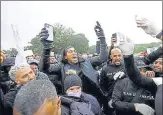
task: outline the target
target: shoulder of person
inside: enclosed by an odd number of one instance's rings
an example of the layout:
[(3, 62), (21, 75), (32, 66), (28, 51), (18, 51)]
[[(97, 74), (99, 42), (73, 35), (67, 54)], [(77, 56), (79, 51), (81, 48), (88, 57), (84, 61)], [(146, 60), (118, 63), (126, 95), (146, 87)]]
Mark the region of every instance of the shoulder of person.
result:
[(82, 95), (86, 101), (88, 101), (95, 100), (93, 101), (97, 100), (95, 97), (89, 94), (82, 92)]

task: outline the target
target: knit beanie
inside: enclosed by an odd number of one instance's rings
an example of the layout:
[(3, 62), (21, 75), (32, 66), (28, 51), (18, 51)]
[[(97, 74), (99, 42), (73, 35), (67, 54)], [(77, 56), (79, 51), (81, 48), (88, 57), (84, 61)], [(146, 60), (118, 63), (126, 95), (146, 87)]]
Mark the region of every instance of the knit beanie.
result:
[(66, 76), (65, 80), (64, 81), (64, 91), (66, 92), (70, 87), (75, 86), (81, 86), (82, 88), (82, 83), (81, 79), (78, 75), (74, 74), (72, 75)]

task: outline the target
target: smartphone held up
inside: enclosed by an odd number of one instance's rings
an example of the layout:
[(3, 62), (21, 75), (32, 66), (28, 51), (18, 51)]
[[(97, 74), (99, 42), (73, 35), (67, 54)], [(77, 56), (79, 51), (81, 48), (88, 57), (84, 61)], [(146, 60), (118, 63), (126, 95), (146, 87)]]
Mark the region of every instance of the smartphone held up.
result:
[(114, 33), (113, 35), (112, 33), (112, 38), (111, 38), (114, 45), (114, 46), (118, 47), (121, 43), (122, 45), (124, 41), (124, 39), (121, 35), (120, 33)]
[(52, 42), (53, 40), (54, 42), (54, 30), (52, 25), (45, 23), (44, 25), (44, 29), (45, 27), (47, 31), (48, 29), (48, 33), (49, 35), (47, 39), (47, 40)]

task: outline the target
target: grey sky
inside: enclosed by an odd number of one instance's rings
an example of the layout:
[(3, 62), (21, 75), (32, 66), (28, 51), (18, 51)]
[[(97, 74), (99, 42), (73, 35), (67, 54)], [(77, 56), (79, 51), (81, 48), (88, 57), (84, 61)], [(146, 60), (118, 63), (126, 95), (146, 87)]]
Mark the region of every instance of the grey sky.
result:
[(143, 32), (142, 30), (137, 28), (135, 23), (134, 16), (136, 14), (140, 14), (145, 16), (151, 19), (161, 28), (162, 24), (162, 1), (143, 1), (145, 2), (137, 1), (133, 2), (125, 1), (119, 2), (121, 1), (25, 1), (16, 1), (18, 2), (12, 1), (2, 1), (1, 4), (1, 42), (3, 49), (7, 49), (15, 46), (13, 35), (10, 25), (13, 24), (17, 24), (19, 29), (19, 33), (24, 45), (25, 45), (34, 37), (39, 33), (45, 22), (48, 23), (53, 24), (57, 22), (61, 23), (67, 27), (71, 27), (78, 33), (84, 33), (89, 40), (89, 44), (92, 45), (96, 44), (97, 37), (95, 36), (94, 27), (96, 20), (100, 22), (103, 28), (107, 38), (107, 43), (110, 44), (109, 40), (112, 33), (119, 31), (129, 36), (136, 43), (148, 43), (156, 40)]

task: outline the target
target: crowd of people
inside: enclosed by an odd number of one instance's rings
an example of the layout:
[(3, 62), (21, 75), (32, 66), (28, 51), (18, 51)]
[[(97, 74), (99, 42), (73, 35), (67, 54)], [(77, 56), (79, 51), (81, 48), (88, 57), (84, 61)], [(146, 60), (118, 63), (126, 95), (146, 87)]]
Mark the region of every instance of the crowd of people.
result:
[[(88, 55), (87, 53), (82, 54), (78, 54), (74, 47), (70, 46), (63, 50), (58, 59), (57, 60), (51, 51), (53, 47), (53, 41), (47, 40), (49, 33), (44, 27), (39, 34), (40, 40), (43, 45), (42, 54), (41, 56), (33, 55), (24, 56), (26, 61), (20, 61), (23, 57), (20, 50), (16, 57), (6, 56), (5, 52), (0, 51), (1, 74), (0, 79), (0, 115), (163, 115), (162, 108), (162, 96), (163, 58), (163, 49), (162, 45), (156, 50), (143, 56), (134, 56), (134, 42), (128, 37), (120, 32), (112, 34), (111, 43), (111, 47), (108, 49), (105, 36), (104, 31), (98, 22), (94, 29), (98, 39), (96, 46), (97, 52), (92, 55)], [(143, 29), (148, 34), (162, 40), (162, 30), (158, 30), (148, 19), (136, 20), (137, 26)], [(117, 45), (119, 39), (120, 43)], [(21, 58), (17, 57), (22, 56)]]

